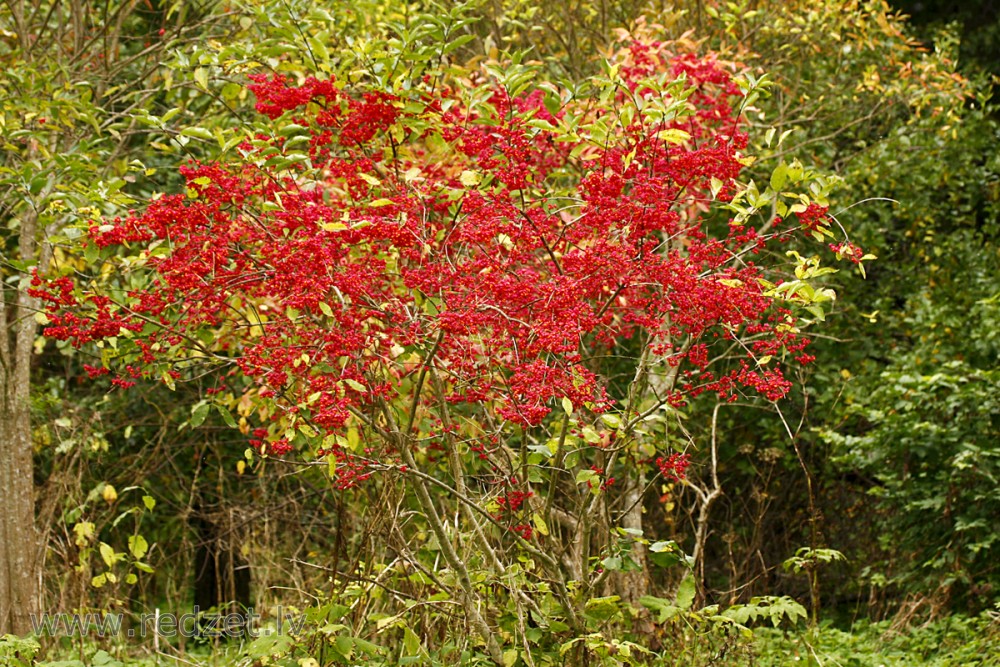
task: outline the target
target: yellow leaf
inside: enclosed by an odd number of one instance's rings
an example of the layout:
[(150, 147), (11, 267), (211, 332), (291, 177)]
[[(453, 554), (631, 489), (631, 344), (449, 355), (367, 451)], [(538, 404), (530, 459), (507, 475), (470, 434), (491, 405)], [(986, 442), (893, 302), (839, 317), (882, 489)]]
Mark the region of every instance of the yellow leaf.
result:
[(109, 545), (102, 542), (99, 546), (99, 551), (102, 558), (108, 567), (113, 566), (115, 561), (115, 553), (113, 548)]
[(106, 484), (102, 492), (102, 496), (105, 501), (109, 503), (113, 503), (117, 499), (118, 495), (116, 490), (111, 484)]
[(691, 136), (688, 132), (678, 129), (669, 129), (658, 132), (657, 138), (668, 143), (675, 144), (679, 144), (683, 143), (691, 138)]
[(627, 170), (636, 156), (637, 151), (638, 150), (634, 149), (626, 155), (623, 162), (623, 169)]
[(200, 67), (195, 70), (194, 75), (195, 82), (203, 89), (208, 89), (208, 72), (203, 68)]
[(549, 535), (549, 529), (542, 515), (536, 512), (532, 517), (533, 523), (536, 530), (539, 534), (547, 536)]
[(76, 536), (75, 540), (75, 544), (80, 547), (86, 546), (90, 539), (94, 538), (96, 525), (91, 522), (80, 522), (74, 525), (73, 530)]
[(563, 397), (561, 402), (563, 410), (566, 414), (571, 416), (573, 412), (574, 408), (572, 401), (567, 397)]
[(468, 170), (464, 170), (460, 176), (460, 182), (467, 187), (472, 187), (480, 183), (482, 179), (482, 175), (476, 172)]

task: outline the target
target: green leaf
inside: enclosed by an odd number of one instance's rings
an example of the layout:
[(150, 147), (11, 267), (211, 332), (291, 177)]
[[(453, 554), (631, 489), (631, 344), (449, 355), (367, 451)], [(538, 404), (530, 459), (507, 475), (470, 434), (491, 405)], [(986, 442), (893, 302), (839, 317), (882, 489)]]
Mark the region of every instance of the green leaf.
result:
[(622, 607), (620, 603), (621, 598), (617, 595), (603, 597), (593, 598), (587, 601), (585, 606), (586, 614), (591, 617), (600, 620), (607, 620), (611, 618), (621, 611)]
[(652, 596), (642, 596), (639, 600), (640, 604), (653, 612), (658, 613), (656, 622), (662, 624), (674, 617), (682, 611), (680, 608), (665, 599)]
[(770, 187), (776, 192), (780, 192), (787, 181), (788, 175), (788, 168), (785, 163), (781, 163), (772, 173), (770, 179)]
[(610, 428), (615, 429), (619, 429), (622, 425), (622, 419), (617, 415), (609, 413), (601, 415), (602, 421)]
[(156, 502), (154, 497), (147, 495), (142, 496), (142, 500), (147, 510), (151, 511), (155, 508)]
[(238, 423), (228, 409), (227, 409), (221, 405), (215, 404), (216, 410), (220, 415), (227, 426), (231, 428), (238, 428)]
[(688, 610), (692, 606), (696, 592), (696, 587), (694, 577), (689, 572), (681, 582), (678, 588), (676, 600), (676, 605), (683, 610)]
[(363, 392), (367, 391), (366, 387), (362, 384), (352, 379), (345, 379), (342, 381), (352, 389), (359, 392)]
[(214, 140), (214, 136), (212, 132), (207, 129), (200, 127), (189, 127), (183, 129), (180, 134), (183, 136), (193, 137), (210, 141)]
[(674, 541), (657, 541), (649, 546), (649, 560), (659, 567), (671, 567), (681, 562), (683, 556), (683, 552)]
[(88, 264), (94, 264), (99, 259), (100, 253), (100, 247), (91, 241), (84, 250), (84, 258)]
[(337, 636), (334, 642), (334, 647), (337, 652), (346, 659), (350, 659), (353, 655), (354, 651), (354, 645), (353, 638), (345, 636)]
[(404, 630), (403, 644), (405, 653), (410, 656), (420, 655), (421, 649), (421, 643), (419, 637), (407, 626)]
[(305, 134), (309, 132), (309, 128), (306, 126), (294, 123), (290, 123), (282, 126), (277, 130), (279, 135), (287, 137), (296, 134)]
[(204, 68), (200, 67), (195, 69), (194, 74), (194, 79), (197, 84), (203, 89), (207, 90), (208, 86), (208, 71)]
[(207, 402), (201, 401), (193, 407), (190, 422), (192, 427), (196, 428), (203, 424), (208, 414), (210, 407)]

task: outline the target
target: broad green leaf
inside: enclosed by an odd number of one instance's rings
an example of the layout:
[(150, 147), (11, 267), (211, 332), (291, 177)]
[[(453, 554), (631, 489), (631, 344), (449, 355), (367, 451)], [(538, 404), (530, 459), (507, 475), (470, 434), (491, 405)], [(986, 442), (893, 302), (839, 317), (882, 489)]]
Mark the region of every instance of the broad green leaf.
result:
[(228, 409), (219, 404), (215, 404), (216, 409), (228, 427), (233, 428), (238, 428), (238, 423)]
[(609, 428), (616, 429), (620, 428), (622, 425), (622, 420), (618, 415), (607, 413), (600, 416), (602, 420)]
[(346, 378), (342, 381), (354, 390), (359, 392), (363, 392), (367, 391), (366, 387), (362, 384), (353, 379)]
[(692, 606), (696, 592), (696, 587), (694, 577), (689, 572), (681, 582), (678, 588), (676, 600), (677, 607), (687, 611)]
[(776, 192), (780, 192), (787, 181), (789, 175), (787, 166), (785, 163), (781, 163), (772, 173), (770, 179), (770, 187)]
[(210, 406), (207, 402), (202, 401), (195, 405), (192, 411), (190, 422), (192, 427), (196, 428), (203, 424), (209, 412)]
[(180, 134), (183, 136), (192, 137), (210, 141), (214, 140), (214, 136), (212, 132), (207, 129), (200, 127), (187, 127), (182, 130)]

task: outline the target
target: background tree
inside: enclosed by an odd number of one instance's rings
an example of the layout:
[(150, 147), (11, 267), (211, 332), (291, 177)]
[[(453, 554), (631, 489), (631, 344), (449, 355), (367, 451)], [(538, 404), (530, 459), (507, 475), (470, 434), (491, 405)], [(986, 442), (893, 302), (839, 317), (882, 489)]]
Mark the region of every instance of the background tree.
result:
[(67, 238), (63, 230), (71, 224), (129, 204), (128, 184), (147, 168), (134, 158), (144, 146), (140, 140), (146, 130), (141, 121), (164, 98), (164, 88), (149, 87), (158, 77), (160, 64), (168, 45), (183, 46), (203, 18), (187, 7), (156, 8), (127, 3), (97, 5), (87, 2), (7, 2), (0, 12), (3, 114), (0, 129), (4, 143), (3, 165), (0, 169), (0, 210), (3, 216), (0, 315), (0, 443), (0, 488), (6, 501), (0, 522), (0, 631), (29, 632), (29, 615), (38, 612), (48, 526), (44, 526), (41, 540), (35, 522), (36, 486), (34, 482), (30, 387), (38, 369), (34, 367), (39, 303), (25, 291), (30, 267), (39, 267), (43, 275), (57, 255), (54, 247)]

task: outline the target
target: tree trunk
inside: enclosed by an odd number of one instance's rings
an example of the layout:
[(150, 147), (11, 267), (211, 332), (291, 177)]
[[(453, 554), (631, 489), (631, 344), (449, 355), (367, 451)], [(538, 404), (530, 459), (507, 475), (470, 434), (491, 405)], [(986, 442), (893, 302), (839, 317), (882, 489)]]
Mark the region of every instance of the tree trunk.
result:
[[(27, 346), (26, 354), (21, 353), (21, 345), (15, 344), (14, 354), (7, 355), (0, 367), (0, 634), (10, 633), (20, 635), (32, 632), (30, 614), (38, 614), (38, 537), (35, 531), (35, 486), (32, 470), (31, 423), (29, 396), (28, 366), (31, 362), (31, 344)], [(19, 344), (26, 327), (15, 327), (19, 330), (14, 337)]]
[[(3, 287), (0, 291), (0, 635), (7, 633), (25, 635), (32, 631), (31, 615), (37, 615), (40, 603), (40, 574), (41, 555), (35, 522), (32, 436), (30, 414), (30, 368), (37, 325), (34, 318), (38, 303), (26, 293), (23, 283), (21, 288)], [(36, 227), (37, 219), (32, 212), (21, 219), (19, 251), (22, 262), (37, 259)], [(44, 248), (38, 264), (44, 268), (50, 255)]]
[(0, 410), (0, 496), (3, 500), (0, 519), (0, 634), (26, 635), (32, 631), (31, 614), (37, 614), (39, 605), (38, 552), (34, 512), (31, 434), (26, 385), (3, 376), (1, 381), (3, 394)]
[[(635, 607), (639, 607), (639, 599), (643, 596), (648, 594), (649, 574), (645, 546), (638, 541), (633, 543), (630, 556), (639, 569), (621, 573), (619, 580), (619, 593), (624, 601)], [(622, 527), (643, 534), (643, 508), (642, 495), (645, 485), (645, 473), (637, 466), (639, 472), (626, 476), (626, 489), (624, 495), (624, 505), (626, 512), (622, 519)]]

